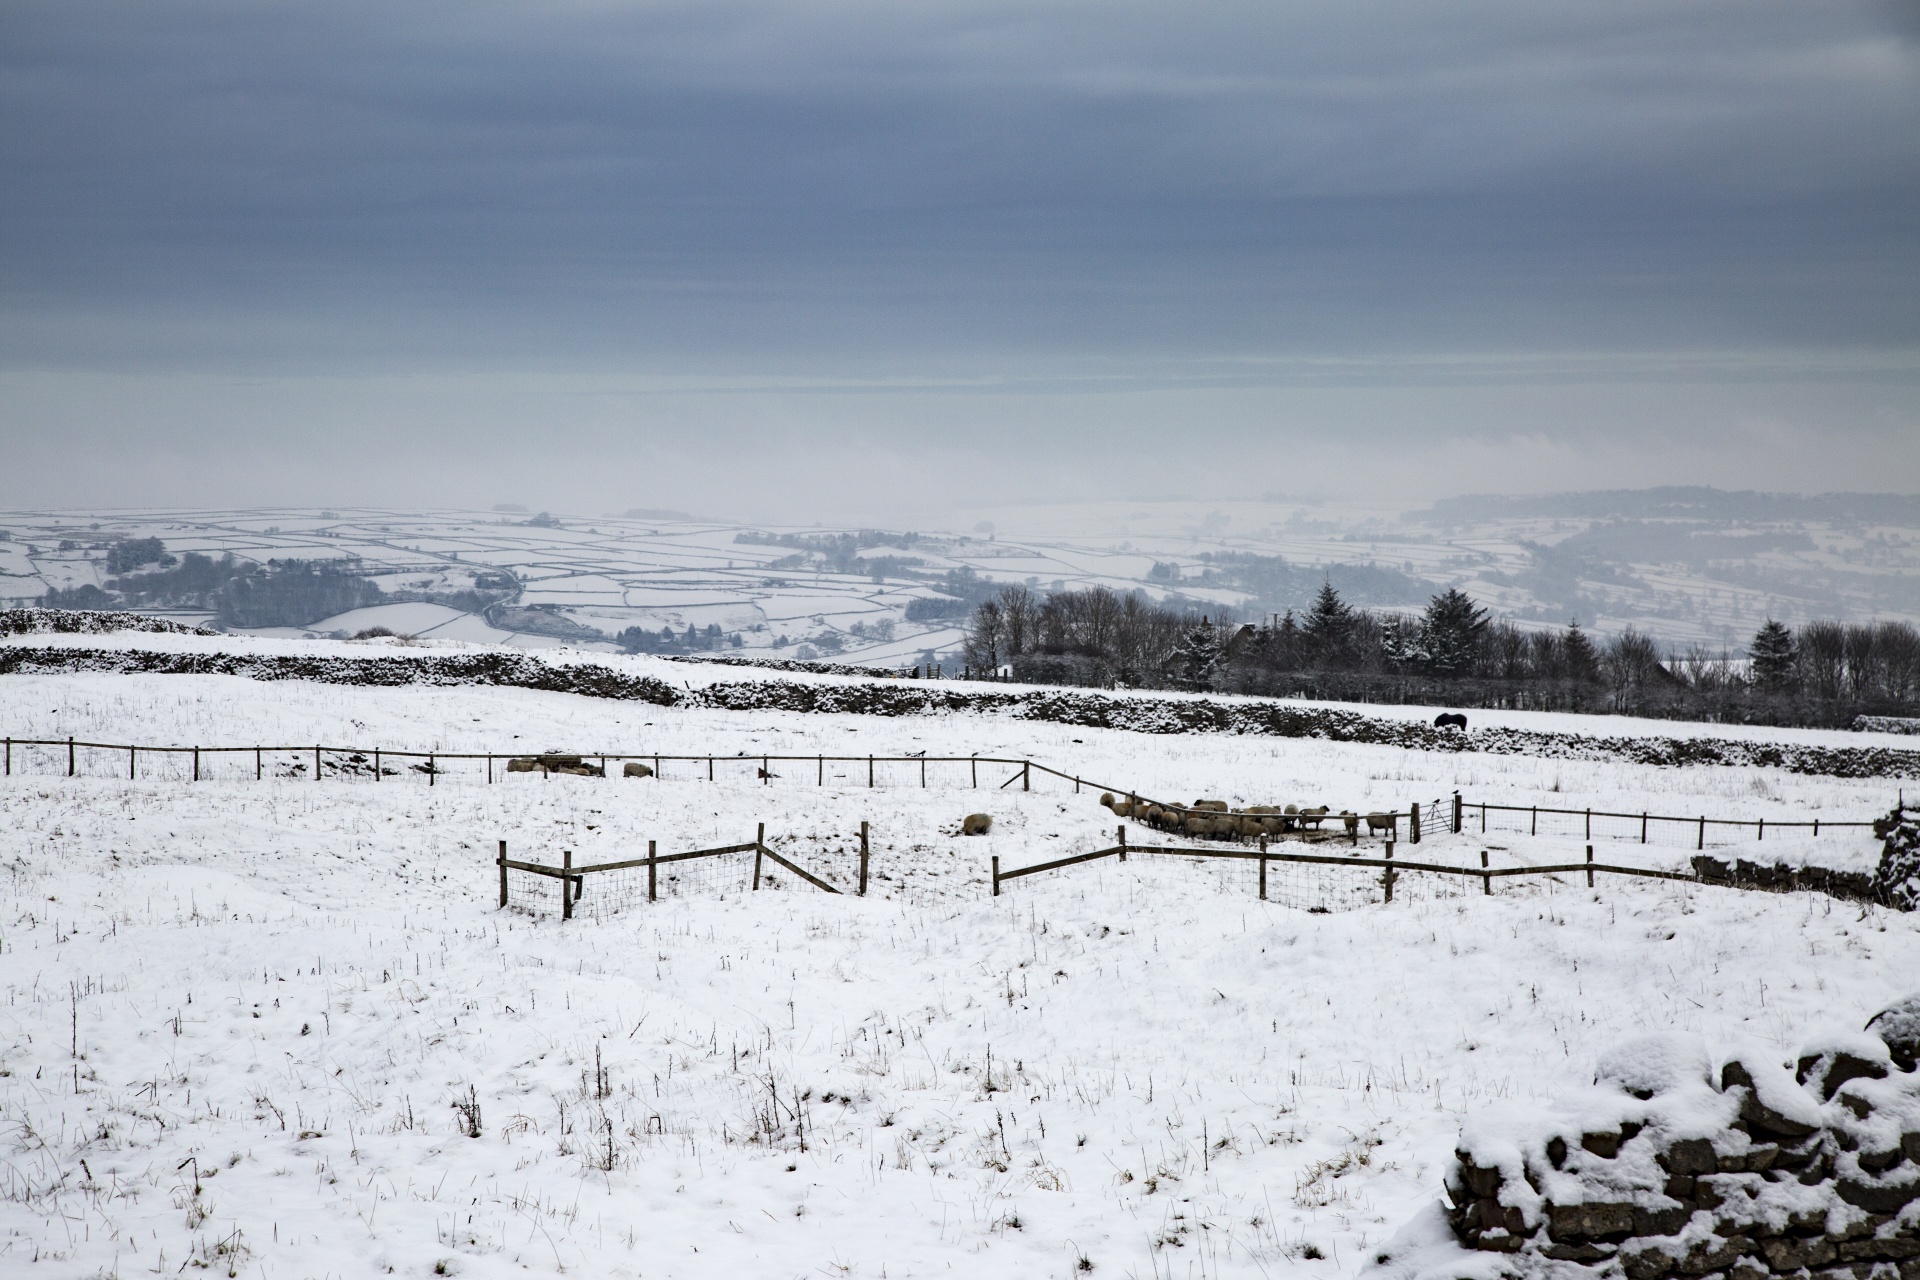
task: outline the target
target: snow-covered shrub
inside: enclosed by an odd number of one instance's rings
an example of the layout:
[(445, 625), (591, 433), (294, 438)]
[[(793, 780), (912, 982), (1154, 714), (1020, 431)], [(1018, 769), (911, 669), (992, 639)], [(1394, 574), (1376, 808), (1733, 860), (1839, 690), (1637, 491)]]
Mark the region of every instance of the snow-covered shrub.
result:
[(1920, 909), (1920, 811), (1909, 811), (1901, 807), (1875, 822), (1873, 831), (1884, 840), (1882, 857), (1874, 876), (1875, 890), (1879, 900), (1904, 910)]

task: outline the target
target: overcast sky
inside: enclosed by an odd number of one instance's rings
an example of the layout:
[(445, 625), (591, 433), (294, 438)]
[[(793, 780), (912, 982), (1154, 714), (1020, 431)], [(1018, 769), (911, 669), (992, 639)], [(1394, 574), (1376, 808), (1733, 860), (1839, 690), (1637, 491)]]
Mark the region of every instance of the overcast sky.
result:
[(1696, 483), (1780, 489), (1920, 490), (1920, 3), (1768, 0), (1157, 3), (412, 3), (10, 1), (0, 23), (0, 505), (526, 503), (581, 513), (667, 505), (747, 518), (928, 523), (989, 493), (1008, 502), (1370, 488), (1418, 504), (1449, 493)]

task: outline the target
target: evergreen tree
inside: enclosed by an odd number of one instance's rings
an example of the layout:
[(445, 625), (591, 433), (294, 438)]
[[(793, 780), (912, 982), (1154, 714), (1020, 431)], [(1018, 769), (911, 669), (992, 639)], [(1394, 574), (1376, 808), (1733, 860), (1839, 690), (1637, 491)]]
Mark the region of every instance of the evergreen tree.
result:
[(1456, 588), (1451, 588), (1432, 598), (1421, 622), (1421, 639), (1428, 664), (1440, 676), (1453, 676), (1466, 673), (1471, 667), (1477, 654), (1480, 638), (1487, 625), (1487, 612), (1473, 603), (1472, 599)]
[(1303, 621), (1301, 628), (1310, 656), (1329, 665), (1337, 664), (1345, 657), (1350, 644), (1354, 620), (1352, 610), (1339, 596), (1329, 581), (1323, 580), (1323, 585)]
[(1221, 662), (1223, 654), (1221, 640), (1218, 632), (1207, 618), (1203, 617), (1198, 623), (1187, 630), (1175, 646), (1173, 654), (1174, 667), (1182, 687), (1196, 690), (1209, 688), (1214, 674)]
[(1752, 680), (1755, 685), (1766, 691), (1779, 691), (1790, 687), (1794, 680), (1797, 657), (1797, 648), (1793, 633), (1783, 625), (1769, 618), (1757, 632), (1749, 646)]
[(1577, 682), (1590, 682), (1596, 677), (1598, 670), (1598, 656), (1592, 643), (1574, 618), (1570, 623), (1563, 640), (1565, 665), (1568, 677)]

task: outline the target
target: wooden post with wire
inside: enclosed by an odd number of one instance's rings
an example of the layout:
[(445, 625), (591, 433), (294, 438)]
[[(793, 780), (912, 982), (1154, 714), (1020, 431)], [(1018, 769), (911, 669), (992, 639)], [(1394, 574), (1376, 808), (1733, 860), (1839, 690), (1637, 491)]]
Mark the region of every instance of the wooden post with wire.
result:
[[(253, 750), (253, 780), (256, 782), (260, 781), (260, 748), (256, 747)], [(376, 768), (374, 776), (379, 777), (379, 772)]]
[(129, 751), (129, 781), (135, 780), (136, 776), (136, 748), (130, 745), (128, 749)]
[(759, 890), (762, 871), (762, 861), (764, 849), (764, 822), (758, 825), (754, 851), (754, 864), (751, 890)]
[(1593, 845), (1588, 844), (1585, 850), (1585, 860), (1587, 865), (1586, 874), (1587, 888), (1594, 888), (1594, 873), (1592, 865), (1594, 861)]
[(562, 893), (562, 921), (572, 919), (572, 886), (573, 878), (571, 874), (572, 854), (571, 850), (562, 850), (562, 865), (563, 875), (561, 883)]
[(200, 749), (196, 745), (192, 750), (192, 780), (196, 782), (200, 781)]
[(1410, 807), (1409, 824), (1409, 843), (1416, 844), (1421, 843), (1421, 807), (1419, 802), (1412, 802)]
[(1126, 861), (1127, 851), (1126, 824), (1120, 824), (1117, 829), (1118, 860), (1122, 862)]
[(863, 819), (860, 825), (860, 841), (858, 883), (858, 896), (865, 896), (867, 892), (870, 854), (869, 833), (869, 823)]
[(75, 740), (71, 735), (68, 741), (69, 767), (68, 777), (72, 777), (76, 775), (76, 763)]
[(649, 840), (648, 847), (648, 898), (650, 902), (657, 901), (657, 840)]
[[(1491, 876), (1483, 873), (1483, 896), (1491, 896)], [(1481, 850), (1480, 855), (1480, 863), (1483, 870), (1489, 866), (1489, 859), (1487, 850)]]
[(498, 842), (499, 906), (503, 909), (508, 906), (509, 898), (509, 889), (507, 861), (507, 842), (503, 839)]
[(1259, 848), (1260, 854), (1258, 866), (1258, 896), (1261, 901), (1266, 901), (1268, 897), (1268, 861), (1267, 854), (1268, 842), (1267, 837), (1262, 836), (1259, 841)]
[(1395, 874), (1391, 861), (1394, 855), (1395, 843), (1390, 840), (1385, 843), (1384, 859), (1390, 864), (1384, 868), (1382, 878), (1384, 902), (1390, 904), (1393, 900), (1395, 880)]
[(998, 855), (993, 855), (991, 859), (992, 889), (992, 896), (1000, 896), (1000, 861)]

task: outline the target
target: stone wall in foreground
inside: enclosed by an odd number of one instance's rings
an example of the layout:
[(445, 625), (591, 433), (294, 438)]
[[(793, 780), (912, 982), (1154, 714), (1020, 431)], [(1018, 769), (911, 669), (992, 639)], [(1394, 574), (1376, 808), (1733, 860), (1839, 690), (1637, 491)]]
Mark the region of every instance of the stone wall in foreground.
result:
[(1628, 1044), (1601, 1061), (1593, 1087), (1545, 1111), (1513, 1108), (1487, 1113), (1467, 1124), (1447, 1182), (1447, 1221), (1456, 1240), (1474, 1253), (1433, 1254), (1417, 1274), (1622, 1277), (1626, 1280), (1709, 1277), (1715, 1280), (1920, 1280), (1920, 995), (1878, 1014), (1863, 1033), (1829, 1035), (1809, 1044), (1790, 1062), (1757, 1047), (1712, 1056), (1695, 1039), (1659, 1037)]

